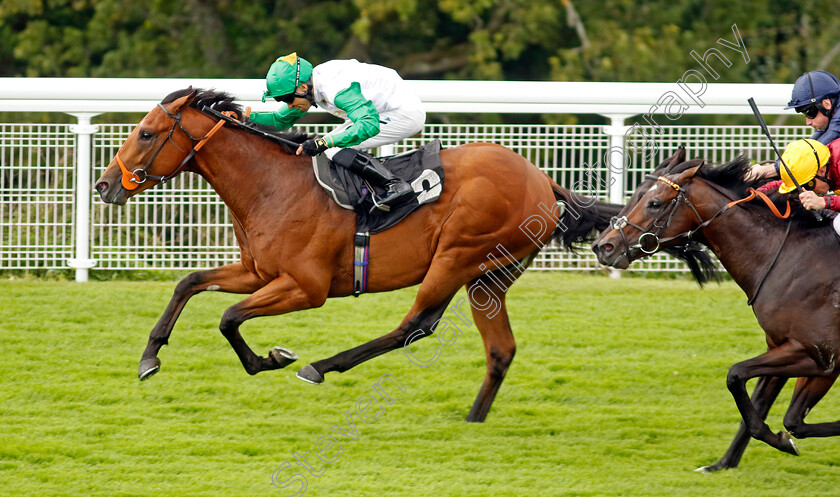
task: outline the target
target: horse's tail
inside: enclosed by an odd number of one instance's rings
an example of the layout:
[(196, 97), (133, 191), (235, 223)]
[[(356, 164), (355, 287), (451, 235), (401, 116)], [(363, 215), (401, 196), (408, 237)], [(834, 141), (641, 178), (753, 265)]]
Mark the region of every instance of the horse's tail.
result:
[(592, 241), (595, 237), (596, 233), (608, 227), (611, 219), (619, 213), (623, 207), (623, 205), (604, 202), (574, 193), (558, 184), (552, 180), (551, 185), (556, 201), (565, 203), (565, 207), (560, 217), (557, 227), (551, 237), (556, 240), (564, 247), (572, 250), (576, 249), (576, 244)]

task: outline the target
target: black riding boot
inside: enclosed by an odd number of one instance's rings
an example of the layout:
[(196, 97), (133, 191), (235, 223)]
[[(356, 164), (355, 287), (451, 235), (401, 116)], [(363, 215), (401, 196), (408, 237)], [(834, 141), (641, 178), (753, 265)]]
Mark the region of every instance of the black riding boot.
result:
[(374, 202), (377, 208), (384, 211), (389, 211), (391, 207), (396, 206), (412, 198), (414, 192), (410, 185), (405, 181), (396, 177), (388, 170), (383, 165), (378, 159), (364, 152), (353, 149), (343, 149), (334, 155), (333, 162), (347, 169), (373, 185), (387, 190), (383, 196), (377, 196), (374, 191)]

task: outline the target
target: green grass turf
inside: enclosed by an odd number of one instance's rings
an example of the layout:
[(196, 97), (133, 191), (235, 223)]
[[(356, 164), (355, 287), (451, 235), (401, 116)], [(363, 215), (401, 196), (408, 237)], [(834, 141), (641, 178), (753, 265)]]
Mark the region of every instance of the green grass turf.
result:
[[(341, 374), (329, 373), (323, 385), (310, 385), (293, 377), (298, 368), (393, 330), (410, 306), (416, 289), (330, 301), (321, 309), (249, 321), (241, 328), (245, 338), (260, 355), (276, 344), (290, 347), (302, 360), (286, 369), (248, 377), (217, 328), (223, 310), (241, 297), (215, 293), (200, 294), (189, 303), (161, 355), (162, 371), (146, 382), (136, 380), (137, 363), (151, 329), (174, 289), (174, 282), (132, 282), (0, 281), (0, 496), (282, 496), (295, 494), (296, 484), (280, 490), (271, 484), (274, 470), (288, 461), (290, 467), (278, 473), (280, 482), (297, 472), (306, 476), (309, 496), (742, 496), (837, 495), (840, 481), (840, 438), (799, 440), (802, 457), (786, 455), (753, 440), (739, 468), (709, 476), (693, 472), (696, 467), (712, 463), (724, 454), (740, 418), (724, 383), (728, 366), (763, 352), (763, 337), (741, 291), (731, 282), (700, 289), (691, 281), (528, 273), (510, 292), (508, 302), (519, 351), (485, 424), (463, 422), (484, 376), (484, 352), (473, 324), (427, 368), (418, 367), (398, 350)], [(341, 437), (331, 427), (349, 428), (344, 414), (376, 393), (371, 387), (386, 373), (398, 379), (407, 391), (390, 390), (394, 404), (380, 403), (381, 417), (369, 424), (353, 413), (358, 440)], [(304, 457), (324, 435), (333, 435), (340, 446), (324, 452), (340, 458), (324, 465), (311, 453), (307, 460), (321, 476), (310, 476), (296, 463), (294, 453)], [(838, 396), (832, 391), (807, 419), (814, 422), (837, 420)], [(789, 383), (767, 420), (777, 431), (792, 391)], [(438, 344), (434, 337), (414, 343), (416, 356), (430, 358)]]

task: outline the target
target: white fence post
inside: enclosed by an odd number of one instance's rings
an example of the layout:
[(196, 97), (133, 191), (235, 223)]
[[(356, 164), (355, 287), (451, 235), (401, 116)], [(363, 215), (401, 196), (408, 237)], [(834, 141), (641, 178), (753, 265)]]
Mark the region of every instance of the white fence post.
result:
[(626, 171), (625, 162), (626, 158), (625, 137), (630, 127), (625, 125), (626, 120), (630, 115), (622, 114), (606, 115), (610, 120), (610, 125), (604, 127), (604, 133), (610, 137), (609, 161), (608, 163), (609, 173), (609, 200), (613, 203), (623, 203), (624, 199), (624, 190), (626, 182)]
[(90, 216), (91, 194), (91, 161), (92, 135), (98, 131), (99, 127), (91, 124), (91, 119), (99, 113), (73, 113), (72, 115), (77, 118), (78, 124), (69, 126), (70, 131), (76, 135), (76, 161), (75, 165), (76, 175), (75, 230), (76, 237), (75, 258), (67, 260), (67, 265), (76, 270), (75, 281), (80, 282), (88, 282), (88, 270), (96, 265), (96, 261), (90, 259)]
[[(610, 121), (610, 125), (604, 127), (604, 133), (610, 137), (609, 160), (608, 164), (609, 182), (609, 202), (619, 204), (624, 203), (624, 192), (626, 181), (626, 156), (625, 137), (630, 127), (625, 125), (625, 121), (632, 115), (622, 114), (605, 115)], [(620, 278), (620, 271), (614, 268), (610, 270), (610, 278)]]

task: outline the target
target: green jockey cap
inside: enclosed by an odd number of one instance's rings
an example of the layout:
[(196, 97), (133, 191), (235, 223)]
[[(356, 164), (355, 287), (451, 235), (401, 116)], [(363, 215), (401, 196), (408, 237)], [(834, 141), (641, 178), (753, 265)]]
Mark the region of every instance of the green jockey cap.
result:
[(265, 102), (266, 98), (274, 98), (292, 94), (300, 84), (308, 81), (312, 75), (313, 67), (308, 61), (302, 58), (298, 57), (296, 53), (291, 54), (278, 58), (270, 67), (266, 76), (266, 84), (267, 90), (263, 93), (262, 101)]

